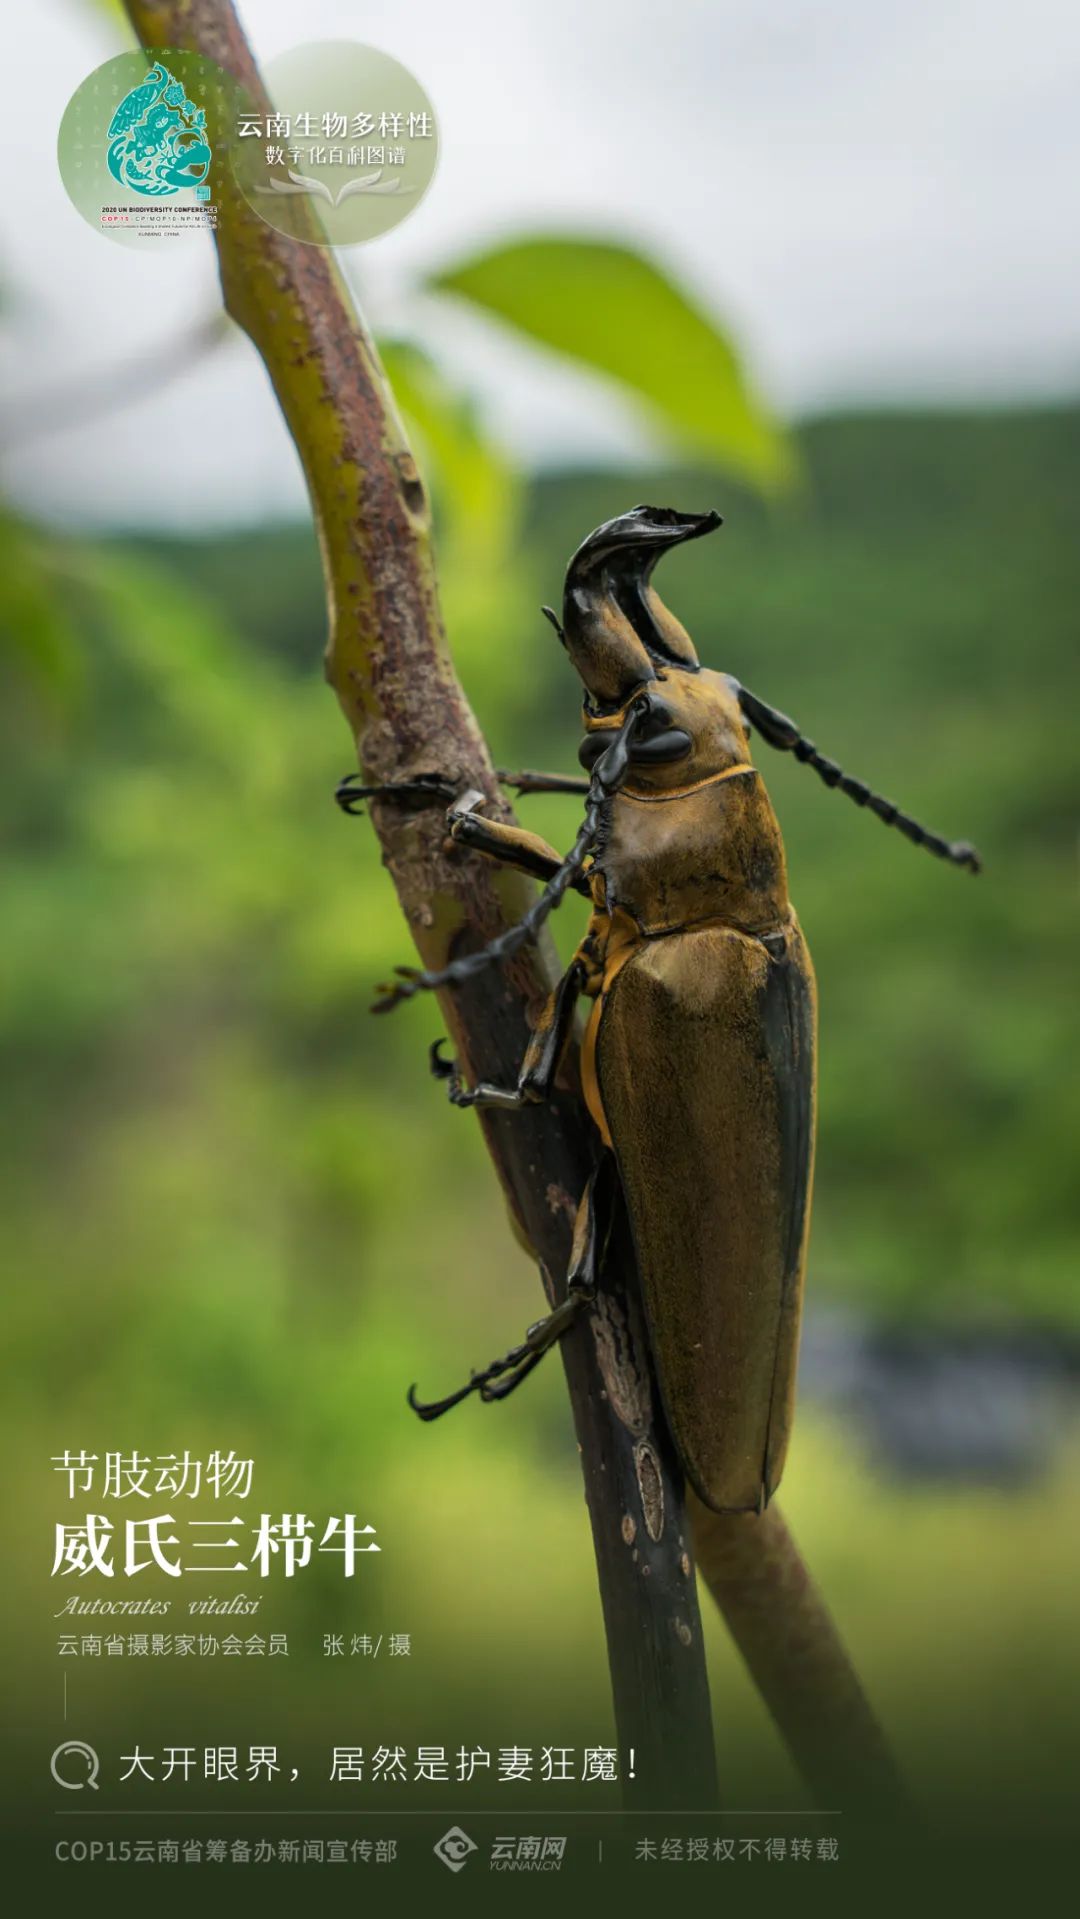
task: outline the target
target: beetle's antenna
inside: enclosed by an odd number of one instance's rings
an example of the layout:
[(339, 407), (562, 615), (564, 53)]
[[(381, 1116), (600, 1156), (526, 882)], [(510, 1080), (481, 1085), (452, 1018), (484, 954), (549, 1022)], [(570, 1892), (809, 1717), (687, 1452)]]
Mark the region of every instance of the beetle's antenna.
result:
[(838, 789), (860, 806), (869, 808), (884, 824), (895, 827), (908, 839), (943, 859), (978, 874), (982, 869), (982, 861), (975, 847), (967, 841), (949, 842), (901, 811), (895, 803), (872, 791), (864, 782), (845, 773), (838, 764), (820, 753), (812, 741), (802, 736), (796, 722), (739, 686), (738, 695), (743, 714), (771, 747), (792, 752), (797, 760), (812, 767), (828, 787)]
[(596, 839), (605, 802), (623, 783), (629, 769), (629, 747), (640, 721), (640, 707), (633, 703), (622, 726), (593, 769), (584, 817), (574, 845), (551, 880), (517, 923), (477, 952), (465, 955), (438, 971), (397, 968), (398, 983), (379, 989), (382, 995), (370, 1009), (380, 1015), (424, 991), (458, 985), (489, 966), (511, 958), (537, 933), (548, 916), (561, 902), (567, 890), (579, 878)]

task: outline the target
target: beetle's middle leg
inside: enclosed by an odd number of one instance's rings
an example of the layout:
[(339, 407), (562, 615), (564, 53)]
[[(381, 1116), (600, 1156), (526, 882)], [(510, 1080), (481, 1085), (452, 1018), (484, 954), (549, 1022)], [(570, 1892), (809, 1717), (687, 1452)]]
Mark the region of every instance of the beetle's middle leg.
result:
[(595, 1299), (600, 1269), (611, 1225), (614, 1163), (606, 1152), (588, 1181), (576, 1217), (565, 1299), (548, 1315), (528, 1329), (523, 1342), (479, 1373), (474, 1373), (466, 1385), (439, 1402), (419, 1402), (415, 1386), (409, 1388), (408, 1403), (423, 1421), (435, 1420), (474, 1392), (486, 1403), (504, 1399), (517, 1388)]
[(430, 1050), (431, 1069), (435, 1077), (446, 1081), (450, 1102), (457, 1106), (512, 1110), (543, 1101), (550, 1095), (571, 1028), (576, 1003), (585, 985), (587, 974), (585, 963), (580, 957), (576, 957), (546, 1002), (525, 1054), (515, 1087), (503, 1087), (483, 1081), (469, 1091), (464, 1087), (456, 1063), (442, 1058), (440, 1050), (443, 1041), (435, 1041)]

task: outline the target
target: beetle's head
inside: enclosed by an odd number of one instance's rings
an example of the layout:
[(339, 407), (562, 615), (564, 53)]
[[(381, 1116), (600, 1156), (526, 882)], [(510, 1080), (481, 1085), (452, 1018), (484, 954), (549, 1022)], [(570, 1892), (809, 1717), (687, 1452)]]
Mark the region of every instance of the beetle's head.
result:
[(722, 524), (718, 513), (692, 514), (642, 505), (598, 527), (579, 547), (567, 568), (561, 637), (585, 686), (584, 735), (579, 758), (590, 769), (624, 721), (629, 706), (638, 705), (642, 715), (629, 751), (632, 785), (660, 791), (723, 769), (746, 758), (746, 735), (731, 681), (700, 666), (688, 633), (657, 595), (650, 580), (657, 561), (668, 550), (705, 534)]

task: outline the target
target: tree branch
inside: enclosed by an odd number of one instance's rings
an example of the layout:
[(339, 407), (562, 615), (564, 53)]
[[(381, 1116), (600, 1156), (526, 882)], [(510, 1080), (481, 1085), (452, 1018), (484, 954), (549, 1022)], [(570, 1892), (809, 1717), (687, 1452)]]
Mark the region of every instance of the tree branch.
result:
[[(326, 671), (352, 731), (365, 780), (375, 785), (440, 771), (459, 789), (481, 788), (493, 817), (511, 820), (476, 724), (448, 658), (438, 604), (427, 499), (374, 347), (356, 314), (329, 249), (284, 237), (253, 214), (223, 166), (215, 168), (219, 264), (225, 305), (262, 357), (304, 466), (322, 553), (329, 617)], [(709, 1700), (683, 1484), (662, 1417), (637, 1295), (633, 1260), (624, 1236), (611, 1250), (597, 1311), (561, 1342), (593, 1533), (620, 1746), (635, 1749), (635, 1781), (625, 1788), (628, 1799), (683, 1809), (714, 1805), (716, 1788)], [(709, 1553), (706, 1575), (778, 1723), (819, 1797), (834, 1796), (838, 1741), (846, 1777), (885, 1782), (878, 1735), (838, 1641), (777, 1513), (762, 1521), (702, 1516)], [(520, 918), (534, 894), (528, 881), (447, 846), (439, 807), (416, 811), (374, 802), (372, 820), (423, 964), (435, 970)], [(579, 1098), (564, 1096), (512, 1115), (483, 1114), (484, 1135), (516, 1225), (537, 1259), (549, 1300), (561, 1297), (576, 1203), (592, 1165), (590, 1136)], [(524, 1054), (530, 1023), (556, 976), (547, 936), (505, 967), (440, 998), (453, 1042), (471, 1077), (510, 1083)], [(124, 0), (142, 45), (201, 52), (242, 83), (257, 108), (269, 104), (230, 0)]]
[(790, 1752), (822, 1804), (881, 1808), (905, 1803), (905, 1791), (884, 1738), (834, 1624), (775, 1502), (761, 1515), (717, 1515), (705, 1509), (690, 1490), (688, 1500), (702, 1578), (710, 1590), (768, 1707), (782, 1730)]
[[(382, 783), (438, 770), (460, 789), (480, 787), (494, 817), (510, 819), (481, 736), (448, 659), (437, 598), (428, 503), (372, 342), (352, 307), (330, 250), (288, 238), (257, 218), (222, 167), (215, 169), (219, 264), (226, 309), (250, 337), (264, 362), (304, 466), (322, 552), (330, 624), (326, 670), (353, 733), (365, 780)], [(627, 1789), (655, 1806), (706, 1806), (715, 1802), (714, 1753), (701, 1628), (679, 1475), (663, 1425), (624, 1247), (593, 1319), (561, 1341), (593, 1532), (620, 1746), (635, 1749), (634, 1780)], [(528, 881), (447, 847), (441, 807), (417, 811), (377, 802), (371, 811), (387, 864), (423, 963), (432, 969), (486, 941), (524, 911), (534, 893)], [(558, 1297), (569, 1261), (574, 1210), (592, 1165), (589, 1136), (578, 1099), (566, 1096), (515, 1115), (484, 1115), (486, 1141), (516, 1223), (538, 1260), (550, 1300)], [(454, 1044), (472, 1076), (512, 1082), (525, 1051), (530, 1023), (555, 978), (554, 952), (546, 941), (520, 954), (511, 966), (441, 999)], [(126, 0), (142, 45), (203, 53), (241, 82), (257, 107), (269, 104), (233, 8), (226, 0)]]

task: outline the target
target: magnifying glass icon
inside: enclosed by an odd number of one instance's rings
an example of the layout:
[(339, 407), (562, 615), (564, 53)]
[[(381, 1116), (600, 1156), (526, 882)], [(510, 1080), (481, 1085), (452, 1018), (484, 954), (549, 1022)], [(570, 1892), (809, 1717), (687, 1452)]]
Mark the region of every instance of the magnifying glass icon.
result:
[[(69, 1741), (60, 1745), (53, 1753), (50, 1762), (50, 1770), (55, 1781), (66, 1790), (83, 1790), (86, 1786), (98, 1791), (97, 1782), (100, 1762), (96, 1751), (87, 1743), (79, 1741)], [(59, 1768), (60, 1764), (66, 1761), (69, 1755), (75, 1755), (73, 1771), (85, 1773), (80, 1777), (65, 1777)]]

